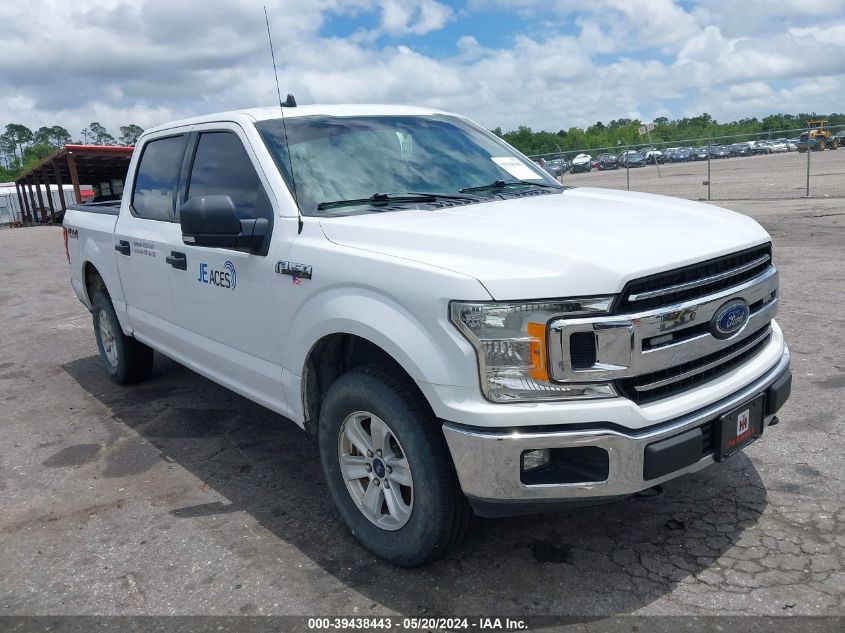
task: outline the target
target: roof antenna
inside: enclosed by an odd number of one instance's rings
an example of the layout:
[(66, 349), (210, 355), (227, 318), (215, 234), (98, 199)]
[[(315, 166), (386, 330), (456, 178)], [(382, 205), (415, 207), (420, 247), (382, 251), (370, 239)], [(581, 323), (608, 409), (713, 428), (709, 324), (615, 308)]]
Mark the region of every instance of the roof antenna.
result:
[(278, 98), (279, 102), (283, 127), (283, 131), (285, 138), (285, 144), (293, 189), (294, 199), (298, 213), (298, 233), (301, 233), (303, 229), (303, 223), (301, 210), (298, 201), (298, 197), (291, 157), (285, 120), (284, 107), (296, 107), (297, 103), (293, 94), (288, 94), (286, 100), (282, 102), (277, 70), (268, 15), (266, 5), (264, 5), (265, 22), (267, 27), (268, 38), (273, 66)]

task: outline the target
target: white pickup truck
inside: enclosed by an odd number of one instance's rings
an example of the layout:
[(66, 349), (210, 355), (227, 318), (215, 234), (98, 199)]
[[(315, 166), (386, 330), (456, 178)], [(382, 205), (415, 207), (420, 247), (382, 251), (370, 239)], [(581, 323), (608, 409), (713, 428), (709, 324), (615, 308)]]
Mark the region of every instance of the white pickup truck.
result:
[(463, 117), (431, 109), (364, 105), (291, 107), (255, 109), (191, 118), (146, 131), (132, 156), (122, 202), (69, 208), (63, 222), (72, 287), (91, 314), (104, 369), (121, 385), (148, 378), (156, 351), (295, 422), (316, 439), (328, 487), (351, 532), (372, 552), (399, 565), (416, 566), (440, 556), (463, 537), (473, 513), (489, 517), (627, 496), (723, 460), (763, 434), (790, 393), (789, 353), (777, 323), (778, 279), (768, 234), (750, 218), (705, 204), (647, 194), (564, 186), (504, 142)]

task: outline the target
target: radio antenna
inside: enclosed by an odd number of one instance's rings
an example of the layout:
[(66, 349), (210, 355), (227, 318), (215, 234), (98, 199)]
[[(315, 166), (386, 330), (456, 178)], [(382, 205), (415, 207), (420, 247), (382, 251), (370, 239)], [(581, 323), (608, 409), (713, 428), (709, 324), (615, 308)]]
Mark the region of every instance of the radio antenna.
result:
[(284, 108), (297, 106), (294, 96), (292, 94), (288, 94), (285, 102), (282, 102), (277, 69), (267, 9), (266, 5), (263, 6), (273, 67), (278, 99), (280, 107), (281, 116), (287, 156), (291, 177), (291, 182), (293, 189), (293, 195), (299, 216), (298, 223), (298, 232), (301, 233), (303, 228), (303, 223), (301, 210), (298, 201), (298, 197), (287, 132), (285, 119)]

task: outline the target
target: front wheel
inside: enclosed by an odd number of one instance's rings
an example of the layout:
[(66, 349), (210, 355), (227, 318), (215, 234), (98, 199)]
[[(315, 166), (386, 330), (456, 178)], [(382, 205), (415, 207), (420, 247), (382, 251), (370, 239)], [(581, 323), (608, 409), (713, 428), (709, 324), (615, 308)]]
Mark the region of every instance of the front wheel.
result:
[(153, 366), (154, 354), (152, 349), (133, 338), (124, 334), (109, 296), (102, 289), (94, 295), (92, 302), (93, 323), (97, 345), (102, 363), (113, 381), (123, 385), (142, 381), (149, 377)]
[(460, 489), (440, 426), (418, 394), (404, 380), (378, 366), (369, 365), (352, 369), (334, 382), (325, 397), (320, 412), (318, 437), (321, 460), (329, 489), (343, 518), (355, 537), (375, 555), (397, 565), (410, 567), (422, 565), (441, 557), (465, 536), (472, 513)]

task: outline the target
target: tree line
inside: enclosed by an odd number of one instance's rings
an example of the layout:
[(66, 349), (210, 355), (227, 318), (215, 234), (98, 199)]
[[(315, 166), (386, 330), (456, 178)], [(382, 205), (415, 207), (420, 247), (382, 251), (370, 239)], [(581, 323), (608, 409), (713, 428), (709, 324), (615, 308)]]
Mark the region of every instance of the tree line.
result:
[[(664, 116), (654, 119), (655, 129), (651, 131), (651, 141), (655, 144), (677, 141), (699, 141), (703, 144), (710, 140), (731, 136), (747, 136), (749, 141), (758, 138), (777, 138), (781, 131), (805, 128), (808, 120), (826, 119), (831, 127), (845, 125), (845, 114), (818, 115), (814, 113), (784, 114), (772, 114), (759, 119), (755, 117), (720, 124), (707, 113), (695, 117), (670, 120)], [(629, 145), (646, 144), (649, 138), (639, 135), (639, 128), (646, 123), (635, 119), (620, 118), (606, 123), (599, 121), (585, 129), (574, 127), (556, 132), (534, 131), (528, 126), (520, 126), (515, 130), (504, 132), (498, 127), (491, 131), (527, 155), (553, 154), (585, 149), (622, 148)]]
[[(33, 131), (22, 124), (8, 124), (0, 138), (0, 182), (11, 181), (58, 148), (70, 143), (80, 143), (102, 145), (134, 145), (144, 129), (134, 124), (119, 127), (120, 135), (116, 139), (100, 122), (91, 122), (74, 141), (70, 133), (62, 126), (43, 126)], [(651, 141), (656, 144), (678, 141), (698, 141), (715, 140), (721, 137), (744, 135), (750, 138), (765, 138), (769, 135), (775, 137), (780, 131), (804, 128), (808, 120), (823, 118), (832, 126), (845, 125), (845, 114), (818, 115), (805, 113), (768, 115), (759, 119), (755, 117), (720, 124), (707, 113), (697, 116), (670, 120), (665, 117), (659, 117), (653, 121), (655, 128), (651, 133)], [(638, 130), (644, 123), (637, 119), (619, 118), (605, 124), (600, 121), (586, 128), (572, 127), (555, 132), (535, 131), (526, 126), (520, 126), (515, 130), (504, 132), (499, 126), (491, 131), (527, 155), (551, 154), (586, 149), (615, 148), (646, 143), (647, 138), (640, 135)]]
[(133, 124), (119, 127), (120, 135), (116, 138), (103, 125), (95, 121), (79, 132), (79, 136), (74, 139), (68, 130), (59, 125), (43, 126), (33, 130), (24, 125), (15, 123), (7, 124), (4, 131), (0, 136), (0, 182), (11, 181), (34, 166), (41, 160), (56, 150), (68, 144), (121, 145), (135, 145), (138, 138), (144, 131), (140, 126)]

